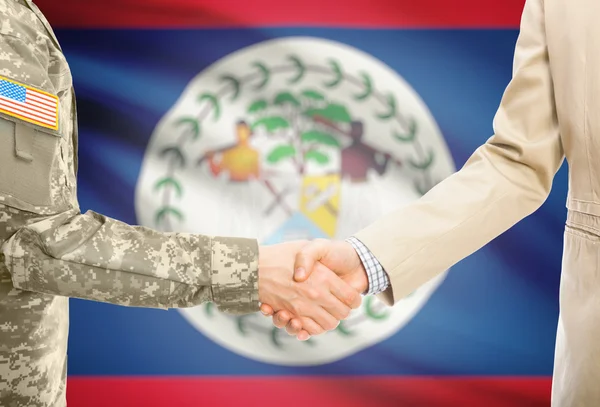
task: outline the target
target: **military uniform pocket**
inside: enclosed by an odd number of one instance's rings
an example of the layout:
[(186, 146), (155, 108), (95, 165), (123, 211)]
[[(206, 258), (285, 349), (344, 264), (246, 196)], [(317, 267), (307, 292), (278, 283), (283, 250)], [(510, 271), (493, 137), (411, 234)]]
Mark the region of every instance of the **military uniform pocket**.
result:
[(52, 177), (59, 155), (59, 132), (37, 126), (27, 124), (19, 120), (4, 115), (0, 116), (0, 202), (16, 208), (39, 213), (46, 213), (64, 199), (60, 196), (61, 187), (52, 184)]

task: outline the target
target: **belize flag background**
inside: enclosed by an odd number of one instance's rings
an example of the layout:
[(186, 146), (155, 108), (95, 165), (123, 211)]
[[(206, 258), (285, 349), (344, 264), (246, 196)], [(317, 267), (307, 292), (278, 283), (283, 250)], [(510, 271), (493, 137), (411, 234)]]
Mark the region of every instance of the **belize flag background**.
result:
[[(71, 300), (68, 400), (71, 407), (258, 405), (385, 406), (549, 406), (558, 302), (566, 178), (564, 167), (556, 178), (552, 194), (540, 210), (472, 256), (457, 264), (413, 318), (392, 336), (330, 363), (298, 366), (262, 362), (226, 348), (199, 332), (179, 312), (137, 309)], [(79, 197), (82, 210), (92, 209), (129, 223), (140, 224), (136, 207), (136, 187), (150, 138), (162, 117), (169, 111), (195, 76), (229, 54), (264, 41), (290, 37), (309, 37), (335, 41), (371, 55), (401, 76), (419, 96), (436, 121), (457, 169), (492, 133), (492, 119), (510, 77), (523, 0), (416, 0), (306, 0), (302, 1), (172, 0), (37, 0), (39, 6), (53, 26), (72, 69), (79, 111)]]

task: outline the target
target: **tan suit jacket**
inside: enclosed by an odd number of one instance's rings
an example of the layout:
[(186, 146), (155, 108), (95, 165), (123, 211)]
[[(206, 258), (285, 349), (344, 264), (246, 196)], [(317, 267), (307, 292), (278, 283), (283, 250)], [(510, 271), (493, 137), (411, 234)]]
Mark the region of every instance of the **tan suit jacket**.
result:
[(554, 176), (566, 155), (569, 166), (569, 183), (568, 210), (560, 296), (561, 310), (558, 326), (552, 400), (552, 406), (600, 406), (600, 206), (600, 0), (527, 0), (522, 17), (521, 28), (515, 51), (513, 77), (506, 90), (494, 120), (494, 135), (473, 154), (462, 169), (439, 184), (417, 202), (384, 217), (356, 235), (376, 256), (389, 274), (392, 286), (382, 295), (385, 301), (392, 304), (478, 249), (539, 208), (548, 196)]

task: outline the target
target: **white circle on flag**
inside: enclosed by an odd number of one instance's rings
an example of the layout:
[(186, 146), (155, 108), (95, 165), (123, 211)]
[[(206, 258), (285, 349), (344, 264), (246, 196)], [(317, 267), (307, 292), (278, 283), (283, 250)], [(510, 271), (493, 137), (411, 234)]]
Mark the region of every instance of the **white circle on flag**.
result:
[[(140, 223), (158, 230), (256, 238), (264, 245), (288, 240), (320, 238), (344, 239), (384, 215), (417, 199), (435, 184), (455, 171), (451, 156), (435, 120), (420, 97), (399, 74), (369, 54), (341, 43), (312, 37), (290, 37), (261, 42), (233, 53), (214, 63), (192, 79), (177, 101), (156, 126), (145, 155), (136, 191), (136, 209)], [(244, 316), (225, 315), (210, 303), (180, 311), (184, 318), (200, 332), (225, 348), (251, 359), (281, 365), (316, 365), (336, 361), (381, 341), (396, 333), (416, 315), (445, 278), (444, 272), (392, 307), (387, 307), (375, 297), (365, 297), (361, 306), (334, 331), (312, 339), (307, 343), (298, 341), (272, 326), (271, 320), (258, 313)]]

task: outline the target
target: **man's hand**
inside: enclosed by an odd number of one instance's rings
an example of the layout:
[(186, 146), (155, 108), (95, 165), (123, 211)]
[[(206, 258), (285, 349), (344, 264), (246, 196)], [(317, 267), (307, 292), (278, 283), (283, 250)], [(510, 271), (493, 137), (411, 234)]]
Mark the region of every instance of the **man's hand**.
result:
[(357, 291), (363, 293), (367, 291), (368, 287), (368, 280), (366, 272), (362, 263), (357, 253), (350, 243), (343, 241), (331, 241), (324, 239), (317, 239), (303, 247), (296, 257), (294, 279), (299, 282), (304, 281), (308, 278), (313, 269), (319, 262), (335, 272), (338, 276), (344, 280)]
[[(277, 326), (285, 326), (291, 317), (297, 320), (296, 324), (300, 324), (307, 334), (316, 335), (336, 328), (340, 320), (346, 318), (352, 309), (360, 305), (361, 299), (357, 291), (326, 267), (319, 263), (314, 266), (310, 265), (312, 273), (309, 278), (308, 272), (299, 283), (293, 280), (294, 260), (298, 258), (301, 250), (308, 243), (304, 241), (259, 247), (259, 301), (264, 304), (268, 304), (270, 312), (285, 311), (284, 315), (275, 315), (274, 322)], [(279, 320), (282, 316), (286, 318), (285, 323), (281, 325)]]
[[(366, 272), (358, 255), (350, 243), (342, 241), (331, 241), (323, 239), (319, 239), (303, 246), (296, 256), (294, 279), (298, 282), (305, 281), (323, 266), (333, 271), (360, 294), (368, 290), (368, 280)], [(309, 339), (310, 333), (304, 325), (304, 319), (296, 318), (284, 309), (278, 312), (270, 306), (270, 302), (264, 301), (260, 308), (264, 315), (271, 315), (276, 312), (273, 318), (274, 324), (281, 328), (285, 326), (287, 331), (290, 335), (295, 335), (301, 340)]]

